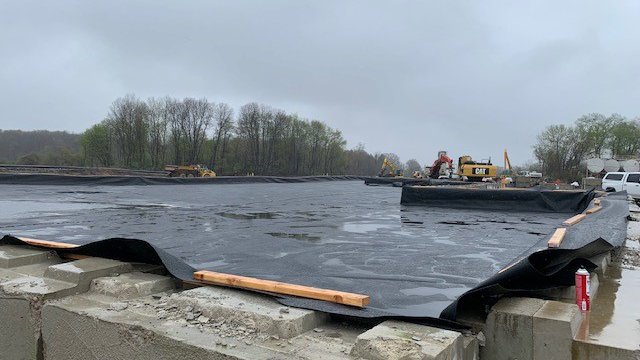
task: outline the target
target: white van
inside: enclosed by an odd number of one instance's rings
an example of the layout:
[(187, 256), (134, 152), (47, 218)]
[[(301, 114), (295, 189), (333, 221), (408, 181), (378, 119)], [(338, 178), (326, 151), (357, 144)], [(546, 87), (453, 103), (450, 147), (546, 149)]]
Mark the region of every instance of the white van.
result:
[(610, 172), (605, 175), (602, 181), (602, 188), (606, 191), (627, 191), (628, 194), (635, 198), (640, 198), (640, 172)]

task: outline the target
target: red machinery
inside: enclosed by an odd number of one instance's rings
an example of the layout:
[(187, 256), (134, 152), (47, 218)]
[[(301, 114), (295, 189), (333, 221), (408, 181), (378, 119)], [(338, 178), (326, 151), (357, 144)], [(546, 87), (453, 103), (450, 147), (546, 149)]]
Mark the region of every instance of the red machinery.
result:
[(436, 179), (440, 176), (440, 171), (443, 164), (448, 164), (449, 170), (453, 172), (453, 163), (452, 159), (448, 157), (446, 151), (440, 151), (438, 154), (438, 158), (433, 164), (430, 169), (429, 176), (430, 177)]

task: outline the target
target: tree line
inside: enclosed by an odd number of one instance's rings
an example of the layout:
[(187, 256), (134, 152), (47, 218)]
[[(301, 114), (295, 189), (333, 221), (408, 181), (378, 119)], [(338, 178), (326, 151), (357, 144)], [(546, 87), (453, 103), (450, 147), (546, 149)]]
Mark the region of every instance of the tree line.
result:
[(640, 149), (640, 119), (628, 119), (616, 113), (608, 116), (597, 113), (592, 113), (579, 117), (573, 125), (553, 125), (549, 126), (537, 136), (537, 142), (533, 148), (538, 167), (546, 177), (568, 181), (576, 181), (584, 177), (586, 167), (584, 161), (589, 158), (596, 157), (621, 159), (638, 158)]
[[(105, 118), (81, 134), (55, 133), (57, 137), (63, 137), (66, 143), (44, 148), (37, 147), (39, 133), (55, 134), (47, 131), (33, 132), (19, 132), (21, 137), (11, 134), (13, 143), (17, 141), (24, 145), (18, 150), (4, 157), (3, 162), (27, 164), (62, 165), (75, 165), (97, 167), (117, 167), (137, 169), (162, 169), (167, 164), (203, 164), (224, 175), (240, 175), (250, 173), (258, 175), (308, 175), (331, 174), (373, 175), (378, 172), (385, 154), (369, 154), (361, 144), (354, 149), (347, 149), (342, 133), (317, 120), (309, 120), (270, 106), (256, 103), (248, 103), (236, 109), (223, 102), (215, 103), (203, 98), (190, 98), (178, 99), (170, 97), (142, 100), (133, 95), (127, 95), (115, 100), (111, 105)], [(37, 136), (32, 139), (28, 136), (32, 133)]]
[(0, 130), (0, 163), (17, 163), (33, 165), (37, 164), (58, 165), (77, 165), (81, 162), (79, 140), (81, 135), (60, 131), (55, 131), (37, 130), (33, 131), (11, 130)]

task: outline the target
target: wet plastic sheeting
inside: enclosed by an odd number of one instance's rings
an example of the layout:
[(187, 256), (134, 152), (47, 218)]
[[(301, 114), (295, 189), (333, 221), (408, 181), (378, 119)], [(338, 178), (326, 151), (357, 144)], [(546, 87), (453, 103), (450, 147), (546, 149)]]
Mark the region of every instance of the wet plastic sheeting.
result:
[(444, 310), (441, 315), (442, 319), (455, 320), (459, 313), (473, 312), (493, 304), (502, 296), (524, 296), (543, 290), (574, 285), (574, 275), (577, 269), (584, 267), (591, 272), (597, 266), (588, 259), (597, 255), (608, 252), (623, 244), (627, 235), (627, 220), (629, 212), (626, 192), (609, 195), (601, 200), (602, 210), (588, 216), (576, 225), (567, 227), (567, 233), (559, 248), (547, 249), (547, 236), (519, 256), (502, 270), (464, 294)]
[(25, 185), (67, 185), (72, 186), (87, 185), (96, 186), (103, 185), (116, 186), (139, 185), (178, 185), (228, 184), (273, 183), (300, 183), (334, 181), (355, 180), (362, 180), (366, 177), (345, 175), (343, 176), (306, 176), (290, 177), (268, 176), (228, 176), (193, 178), (167, 177), (169, 176), (142, 176), (92, 175), (88, 176), (80, 175), (52, 174), (16, 174), (8, 173), (4, 174), (0, 173), (0, 184)]
[[(435, 318), (456, 299), (466, 292), (482, 284), (513, 259), (536, 250), (535, 246), (544, 242), (548, 234), (566, 218), (566, 214), (469, 210), (400, 206), (400, 189), (388, 187), (366, 187), (360, 182), (342, 182), (283, 184), (129, 186), (0, 186), (0, 231), (17, 235), (83, 244), (94, 243), (82, 249), (85, 253), (100, 256), (126, 254), (125, 261), (139, 252), (143, 261), (161, 260), (176, 277), (189, 278), (191, 267), (366, 294), (371, 296), (371, 306), (365, 310), (294, 298), (279, 298), (282, 303), (360, 317), (382, 317), (399, 316), (439, 323)], [(508, 279), (515, 284), (522, 284), (518, 279), (530, 276), (527, 271), (510, 273)], [(576, 246), (594, 241), (592, 234), (576, 235)], [(606, 210), (594, 214), (606, 220), (620, 215)], [(146, 239), (150, 244), (128, 241), (120, 238)], [(118, 239), (97, 243), (93, 241), (113, 237)], [(608, 229), (607, 224), (600, 224), (601, 229)]]
[(544, 190), (539, 188), (523, 189), (512, 188), (508, 189), (484, 189), (452, 187), (407, 186), (402, 189), (401, 203), (405, 205), (438, 207), (451, 209), (453, 208), (470, 209), (515, 211), (522, 212), (543, 212), (566, 213), (577, 213), (582, 211), (594, 197), (594, 191), (562, 191)]
[(400, 189), (367, 187), (360, 182), (346, 181), (308, 184), (274, 184), (166, 186), (73, 187), (69, 186), (0, 186), (0, 230), (4, 233), (82, 244), (113, 237), (143, 239), (199, 268), (334, 289), (368, 294), (373, 298), (370, 310), (356, 312), (363, 316), (375, 316), (382, 313), (435, 317), (458, 296), (490, 276), (549, 232), (563, 220), (554, 214), (525, 214), (468, 210), (451, 210), (405, 207), (399, 205)]

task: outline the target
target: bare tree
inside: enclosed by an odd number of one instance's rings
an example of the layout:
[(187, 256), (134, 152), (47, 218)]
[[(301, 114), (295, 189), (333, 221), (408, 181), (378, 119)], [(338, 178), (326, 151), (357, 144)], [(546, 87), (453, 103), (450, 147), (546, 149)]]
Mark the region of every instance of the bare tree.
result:
[(220, 172), (224, 171), (224, 165), (226, 152), (228, 148), (228, 143), (234, 127), (233, 120), (233, 110), (227, 103), (220, 103), (215, 106), (213, 116), (215, 123), (212, 154), (210, 161)]
[(190, 163), (197, 163), (200, 158), (202, 147), (206, 138), (206, 132), (212, 122), (213, 116), (213, 104), (204, 98), (200, 99), (186, 98), (183, 101), (184, 110), (183, 117), (181, 117), (180, 127), (184, 138), (187, 142), (187, 158)]
[(147, 100), (149, 131), (149, 153), (152, 168), (160, 168), (166, 163), (167, 141), (168, 112), (166, 99), (161, 99), (151, 98)]
[(130, 167), (134, 165), (140, 167), (144, 167), (146, 154), (148, 119), (148, 110), (146, 104), (140, 101), (133, 95), (126, 95), (125, 97), (117, 99), (112, 105), (109, 115), (106, 122), (111, 128), (114, 138), (116, 155), (121, 161), (125, 167)]

